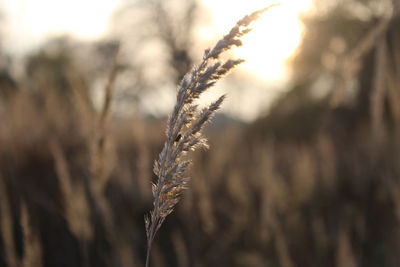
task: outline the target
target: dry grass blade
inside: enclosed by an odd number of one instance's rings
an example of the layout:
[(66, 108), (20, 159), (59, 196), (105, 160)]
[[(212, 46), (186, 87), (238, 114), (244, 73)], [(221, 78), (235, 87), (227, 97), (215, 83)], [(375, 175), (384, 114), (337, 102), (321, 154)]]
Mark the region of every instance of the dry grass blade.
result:
[(15, 241), (13, 233), (13, 225), (14, 223), (13, 218), (12, 211), (10, 207), (10, 202), (8, 194), (6, 191), (4, 180), (0, 176), (0, 219), (1, 217), (0, 232), (1, 242), (3, 245), (3, 249), (4, 251), (2, 256), (7, 265), (11, 267), (15, 267), (19, 265), (19, 260), (15, 250)]
[(238, 21), (228, 34), (223, 37), (212, 49), (207, 49), (204, 53), (202, 62), (191, 71), (185, 75), (178, 90), (176, 103), (172, 113), (168, 120), (166, 135), (167, 137), (164, 147), (154, 165), (154, 172), (158, 178), (157, 183), (153, 185), (154, 207), (149, 216), (145, 216), (145, 222), (148, 248), (146, 262), (147, 267), (149, 264), (149, 259), (152, 243), (157, 232), (165, 219), (173, 210), (178, 201), (183, 190), (186, 189), (189, 179), (185, 174), (191, 162), (183, 157), (186, 153), (199, 147), (207, 147), (206, 140), (202, 134), (201, 131), (205, 124), (210, 121), (215, 112), (219, 109), (225, 97), (224, 95), (207, 107), (200, 111), (195, 103), (202, 93), (211, 87), (227, 73), (238, 65), (244, 61), (241, 59), (233, 59), (223, 60), (220, 58), (221, 54), (235, 46), (242, 46), (240, 38), (251, 31), (249, 24), (255, 20), (263, 13), (273, 6), (269, 7), (256, 11)]
[(104, 101), (100, 111), (97, 118), (95, 135), (93, 140), (91, 154), (91, 170), (93, 177), (92, 181), (92, 185), (97, 195), (101, 195), (108, 180), (108, 172), (110, 168), (107, 163), (107, 159), (109, 161), (111, 159), (106, 157), (111, 153), (107, 153), (107, 147), (109, 139), (108, 132), (108, 122), (111, 111), (111, 107), (114, 95), (114, 84), (117, 78), (120, 69), (119, 68), (118, 58), (119, 54), (119, 45), (116, 52), (111, 70), (109, 74), (105, 89)]

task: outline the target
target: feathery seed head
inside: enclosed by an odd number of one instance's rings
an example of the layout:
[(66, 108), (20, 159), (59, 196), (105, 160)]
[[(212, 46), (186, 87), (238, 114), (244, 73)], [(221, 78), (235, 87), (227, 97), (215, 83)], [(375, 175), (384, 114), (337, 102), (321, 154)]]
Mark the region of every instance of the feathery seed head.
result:
[(182, 80), (178, 89), (176, 103), (172, 112), (168, 120), (166, 133), (167, 139), (157, 161), (155, 161), (153, 170), (158, 179), (156, 183), (152, 185), (152, 190), (154, 198), (154, 207), (149, 216), (145, 216), (145, 222), (148, 245), (148, 256), (152, 242), (156, 233), (167, 216), (171, 213), (178, 202), (183, 191), (187, 186), (189, 178), (184, 176), (191, 162), (185, 158), (186, 153), (194, 150), (200, 147), (208, 148), (207, 141), (204, 137), (201, 132), (206, 123), (210, 121), (225, 99), (225, 95), (223, 95), (204, 109), (200, 110), (194, 102), (201, 96), (201, 94), (211, 87), (231, 70), (244, 61), (241, 59), (230, 59), (223, 61), (220, 58), (221, 54), (235, 46), (237, 47), (242, 45), (241, 37), (251, 31), (249, 24), (272, 6), (256, 11), (238, 21), (228, 34), (223, 37), (212, 49), (206, 49), (201, 63), (186, 74)]

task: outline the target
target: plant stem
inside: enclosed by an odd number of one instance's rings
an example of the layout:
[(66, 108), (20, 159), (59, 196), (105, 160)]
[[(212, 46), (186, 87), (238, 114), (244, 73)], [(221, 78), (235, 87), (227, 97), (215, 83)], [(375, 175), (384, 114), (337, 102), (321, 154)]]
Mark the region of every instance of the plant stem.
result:
[(146, 259), (145, 267), (149, 267), (150, 257), (151, 248), (151, 244), (152, 243), (148, 244), (147, 248), (147, 252)]

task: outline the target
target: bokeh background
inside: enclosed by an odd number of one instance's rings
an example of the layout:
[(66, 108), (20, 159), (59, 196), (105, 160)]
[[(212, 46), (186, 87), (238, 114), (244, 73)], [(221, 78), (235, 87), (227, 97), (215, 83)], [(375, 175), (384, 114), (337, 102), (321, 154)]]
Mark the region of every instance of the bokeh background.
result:
[[(192, 153), (191, 184), (181, 201), (162, 227), (153, 246), (151, 266), (336, 267), (400, 267), (400, 63), (400, 2), (396, 0), (283, 0), (281, 5), (268, 12), (254, 26), (254, 30), (244, 40), (244, 45), (229, 56), (245, 58), (246, 62), (213, 88), (202, 100), (207, 103), (221, 94), (229, 94), (224, 107), (206, 130), (211, 149)], [(153, 162), (162, 148), (167, 116), (174, 104), (177, 85), (185, 73), (200, 60), (204, 49), (211, 46), (244, 15), (272, 3), (268, 1), (154, 0), (85, 1), (1, 0), (0, 9), (0, 267), (40, 266), (125, 267), (144, 266), (146, 244), (143, 217), (152, 207), (151, 182), (156, 179), (152, 172)]]

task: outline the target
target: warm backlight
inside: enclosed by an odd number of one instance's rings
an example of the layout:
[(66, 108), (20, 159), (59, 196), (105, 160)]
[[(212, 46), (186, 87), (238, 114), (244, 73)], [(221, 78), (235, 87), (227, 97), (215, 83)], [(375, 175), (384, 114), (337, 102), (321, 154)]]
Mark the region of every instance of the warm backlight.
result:
[(253, 30), (248, 36), (244, 37), (244, 46), (236, 50), (237, 56), (246, 59), (246, 61), (241, 68), (249, 72), (264, 80), (280, 80), (286, 78), (286, 61), (293, 54), (301, 39), (302, 31), (302, 25), (298, 16), (310, 8), (312, 0), (287, 0), (271, 2), (272, 1), (254, 0), (237, 1), (227, 0), (203, 0), (212, 14), (217, 32), (216, 33), (220, 35), (226, 33), (239, 18), (246, 14), (274, 3), (280, 3), (280, 5), (271, 9), (260, 18), (253, 26)]

